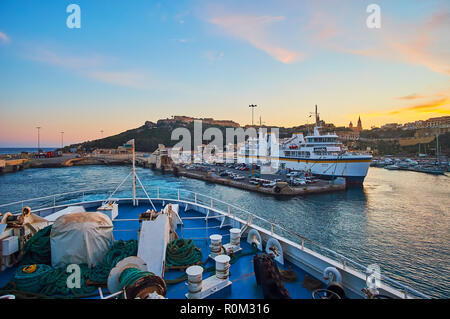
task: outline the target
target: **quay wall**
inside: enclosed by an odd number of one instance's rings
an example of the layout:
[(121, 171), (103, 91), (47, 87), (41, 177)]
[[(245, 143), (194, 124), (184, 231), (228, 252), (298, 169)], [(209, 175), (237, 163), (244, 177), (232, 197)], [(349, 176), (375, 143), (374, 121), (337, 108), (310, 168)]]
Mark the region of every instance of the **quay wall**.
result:
[(297, 196), (320, 193), (325, 193), (339, 191), (343, 191), (347, 188), (345, 184), (334, 184), (328, 181), (321, 181), (313, 185), (311, 184), (298, 187), (291, 187), (286, 183), (278, 183), (280, 190), (279, 194), (275, 191), (275, 187), (271, 188), (267, 188), (256, 185), (249, 184), (244, 182), (233, 180), (210, 174), (210, 173), (188, 171), (188, 170), (177, 168), (176, 175), (196, 179), (233, 187), (275, 196)]

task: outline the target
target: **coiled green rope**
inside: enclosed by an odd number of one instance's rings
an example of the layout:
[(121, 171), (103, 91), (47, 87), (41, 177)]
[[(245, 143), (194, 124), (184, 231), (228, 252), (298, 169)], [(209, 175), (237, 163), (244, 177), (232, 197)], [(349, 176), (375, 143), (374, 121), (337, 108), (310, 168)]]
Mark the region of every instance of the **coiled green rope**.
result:
[(50, 225), (42, 229), (35, 234), (25, 243), (24, 248), (24, 255), (22, 260), (22, 264), (28, 265), (35, 264), (44, 264), (51, 265), (51, 253), (50, 236), (52, 225)]
[(26, 260), (44, 261), (46, 262), (41, 264), (37, 264), (37, 269), (32, 273), (26, 273), (22, 271), (26, 266), (23, 266), (18, 269), (12, 283), (8, 284), (4, 289), (17, 288), (17, 291), (30, 294), (30, 293), (51, 296), (79, 297), (90, 296), (97, 290), (96, 285), (86, 286), (88, 280), (97, 284), (102, 284), (106, 283), (111, 269), (121, 260), (127, 257), (137, 255), (137, 240), (122, 241), (122, 240), (115, 242), (102, 259), (102, 262), (93, 268), (89, 268), (86, 264), (80, 264), (81, 275), (80, 288), (73, 288), (69, 289), (67, 285), (67, 280), (70, 275), (67, 271), (65, 267), (59, 268), (53, 268), (45, 264), (51, 262), (50, 249), (50, 236), (51, 226), (43, 229), (34, 235), (27, 244), (31, 242), (27, 247)]
[(131, 285), (135, 283), (138, 279), (151, 275), (153, 276), (154, 274), (150, 272), (146, 271), (142, 271), (136, 268), (126, 268), (121, 274), (119, 279), (120, 283), (122, 289)]
[[(251, 250), (246, 252), (242, 251), (240, 251), (232, 256), (230, 260), (230, 264), (234, 264), (236, 262), (242, 257), (252, 255), (254, 255), (258, 250), (255, 244), (252, 244), (252, 248)], [(184, 274), (177, 278), (173, 279), (164, 280), (167, 285), (172, 285), (180, 283), (187, 280), (187, 276), (184, 272)], [(211, 266), (203, 269), (203, 273), (207, 273), (210, 272), (215, 271), (215, 264)], [(206, 259), (205, 261), (200, 264), (202, 265), (206, 265), (210, 259)]]
[(189, 266), (195, 264), (200, 263), (202, 258), (201, 250), (194, 245), (193, 240), (176, 239), (168, 244), (166, 251), (166, 267), (170, 268), (171, 267)]
[(89, 278), (90, 280), (97, 283), (103, 283), (107, 282), (109, 274), (112, 268), (121, 260), (127, 257), (137, 255), (137, 249), (138, 245), (136, 240), (132, 240), (126, 241), (119, 240), (113, 244), (113, 245), (103, 258), (102, 263), (98, 265), (92, 269)]
[[(16, 271), (14, 276), (14, 280), (16, 284), (16, 286), (19, 290), (31, 292), (35, 293), (39, 293), (41, 289), (40, 281), (42, 277), (52, 269), (50, 266), (43, 264), (38, 265), (27, 265), (19, 267)], [(25, 270), (32, 267), (35, 266), (36, 268), (33, 272), (27, 273)]]
[(65, 296), (72, 295), (76, 297), (79, 296), (83, 296), (91, 294), (98, 289), (94, 286), (87, 286), (86, 282), (89, 278), (91, 271), (86, 264), (79, 264), (81, 274), (80, 275), (80, 288), (69, 288), (67, 281), (71, 273), (67, 272), (65, 268), (58, 268), (50, 270), (41, 277), (40, 284), (42, 288), (40, 293), (51, 296), (56, 295), (60, 295)]

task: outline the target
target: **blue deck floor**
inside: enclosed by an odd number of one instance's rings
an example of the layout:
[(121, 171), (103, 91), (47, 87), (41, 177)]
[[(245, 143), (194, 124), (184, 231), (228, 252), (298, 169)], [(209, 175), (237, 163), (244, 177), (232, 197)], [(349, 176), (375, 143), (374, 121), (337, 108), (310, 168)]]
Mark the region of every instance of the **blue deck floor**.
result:
[[(253, 267), (253, 254), (239, 258), (239, 260), (230, 266), (230, 280), (232, 284), (230, 288), (211, 296), (211, 298), (242, 299), (263, 299), (262, 288), (256, 284)], [(177, 231), (178, 236), (186, 239), (195, 238), (204, 238), (202, 239), (193, 239), (196, 246), (201, 249), (204, 261), (208, 258), (209, 250), (209, 243), (207, 239), (212, 234), (219, 234), (223, 235), (222, 245), (229, 242), (229, 231), (230, 227), (216, 228), (205, 230), (205, 219), (195, 219), (193, 220), (183, 220), (184, 226), (182, 231), (179, 225)], [(282, 269), (293, 269), (296, 273), (299, 280), (289, 283), (285, 281), (284, 286), (288, 290), (291, 297), (297, 299), (310, 299), (313, 295), (302, 284), (306, 272), (290, 263), (285, 260), (285, 265), (277, 265)], [(123, 240), (138, 239), (138, 234), (139, 224), (138, 220), (132, 221), (114, 221), (114, 236), (115, 240)], [(141, 204), (137, 208), (130, 205), (122, 204), (119, 207), (119, 214), (116, 219), (138, 219), (138, 215), (151, 208), (151, 206), (146, 204)], [(187, 292), (187, 287), (184, 281), (178, 284), (166, 286), (168, 289), (166, 297), (170, 299), (184, 299)], [(12, 267), (0, 273), (0, 287), (3, 287), (11, 279), (17, 267)], [(189, 210), (185, 212), (183, 207), (180, 207), (179, 214), (181, 218), (188, 217), (204, 217), (205, 215), (193, 210)], [(165, 271), (165, 279), (174, 279), (183, 275), (184, 271), (172, 270)], [(248, 252), (252, 250), (251, 246), (242, 238), (241, 245), (243, 252)], [(219, 226), (220, 222), (214, 219), (208, 219), (208, 227)], [(203, 274), (203, 280), (215, 274), (211, 272)], [(204, 267), (213, 266), (215, 262), (210, 259)], [(185, 228), (203, 228), (201, 229), (189, 230)], [(158, 211), (161, 207), (156, 206)]]
[[(256, 284), (253, 267), (253, 254), (239, 258), (238, 261), (230, 266), (230, 280), (232, 283), (231, 288), (224, 293), (218, 293), (211, 298), (250, 299), (263, 299), (262, 288)], [(207, 229), (196, 229), (190, 230), (186, 228), (205, 228), (205, 219), (184, 219), (183, 232), (180, 225), (177, 230), (178, 236), (187, 239), (194, 238), (195, 245), (202, 250), (203, 262), (207, 259), (209, 252), (209, 235), (215, 234), (219, 234), (223, 235), (223, 245), (229, 242), (229, 227)], [(292, 269), (297, 273), (298, 280), (290, 283), (284, 282), (285, 287), (289, 292), (291, 297), (297, 299), (311, 299), (312, 293), (303, 287), (302, 283), (305, 276), (306, 272), (290, 263), (285, 260), (285, 265), (277, 265), (282, 269)], [(137, 239), (137, 235), (136, 231), (121, 231), (119, 230), (130, 229), (137, 230), (139, 227), (139, 221), (118, 221), (114, 223), (116, 230), (114, 234), (116, 239)], [(128, 219), (137, 218), (138, 214), (146, 211), (150, 206), (140, 204), (139, 208), (128, 205), (121, 205), (117, 219)], [(187, 287), (185, 282), (173, 285), (168, 285), (168, 292), (166, 297), (170, 299), (179, 299), (184, 298), (187, 291)], [(205, 215), (193, 210), (189, 210), (185, 212), (183, 207), (180, 207), (179, 214), (181, 218), (188, 217), (204, 217)], [(174, 279), (182, 276), (184, 272), (175, 270), (165, 271), (165, 279)], [(241, 246), (244, 252), (248, 252), (252, 250), (251, 246), (244, 240), (241, 240)], [(220, 226), (219, 220), (213, 219), (208, 219), (208, 227)], [(213, 266), (215, 262), (210, 259), (204, 267), (208, 267)], [(204, 280), (215, 273), (203, 273)], [(206, 239), (195, 239), (196, 238), (204, 238)], [(161, 207), (155, 207), (159, 210)]]

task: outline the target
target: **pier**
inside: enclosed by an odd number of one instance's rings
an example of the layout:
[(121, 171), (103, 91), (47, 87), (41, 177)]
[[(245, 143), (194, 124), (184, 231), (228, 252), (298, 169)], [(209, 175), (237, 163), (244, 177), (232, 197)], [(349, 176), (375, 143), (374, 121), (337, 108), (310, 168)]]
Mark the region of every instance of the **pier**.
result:
[[(339, 191), (344, 191), (346, 188), (345, 182), (341, 183), (332, 181), (320, 180), (313, 184), (296, 187), (289, 186), (288, 182), (279, 182), (273, 187), (265, 187), (258, 185), (253, 185), (245, 181), (240, 181), (224, 178), (209, 172), (197, 172), (189, 171), (185, 169), (176, 167), (175, 171), (175, 175), (202, 180), (214, 183), (233, 187), (269, 195), (278, 196), (298, 196), (311, 194), (324, 193)], [(279, 192), (276, 191), (278, 186)]]

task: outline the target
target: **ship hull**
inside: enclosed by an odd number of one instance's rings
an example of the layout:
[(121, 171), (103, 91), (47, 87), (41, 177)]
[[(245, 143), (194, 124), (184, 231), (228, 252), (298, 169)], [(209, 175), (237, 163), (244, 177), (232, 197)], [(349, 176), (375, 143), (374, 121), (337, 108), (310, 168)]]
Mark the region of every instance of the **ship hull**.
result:
[[(279, 163), (281, 168), (302, 171), (310, 171), (312, 174), (324, 179), (333, 179), (337, 177), (344, 177), (348, 186), (362, 185), (367, 174), (372, 158), (371, 156), (350, 156), (337, 159), (333, 158), (326, 159), (322, 158), (315, 159), (307, 158), (293, 158), (279, 157)], [(256, 158), (245, 156), (245, 163), (256, 163)], [(240, 157), (244, 159), (243, 155), (238, 157)]]

